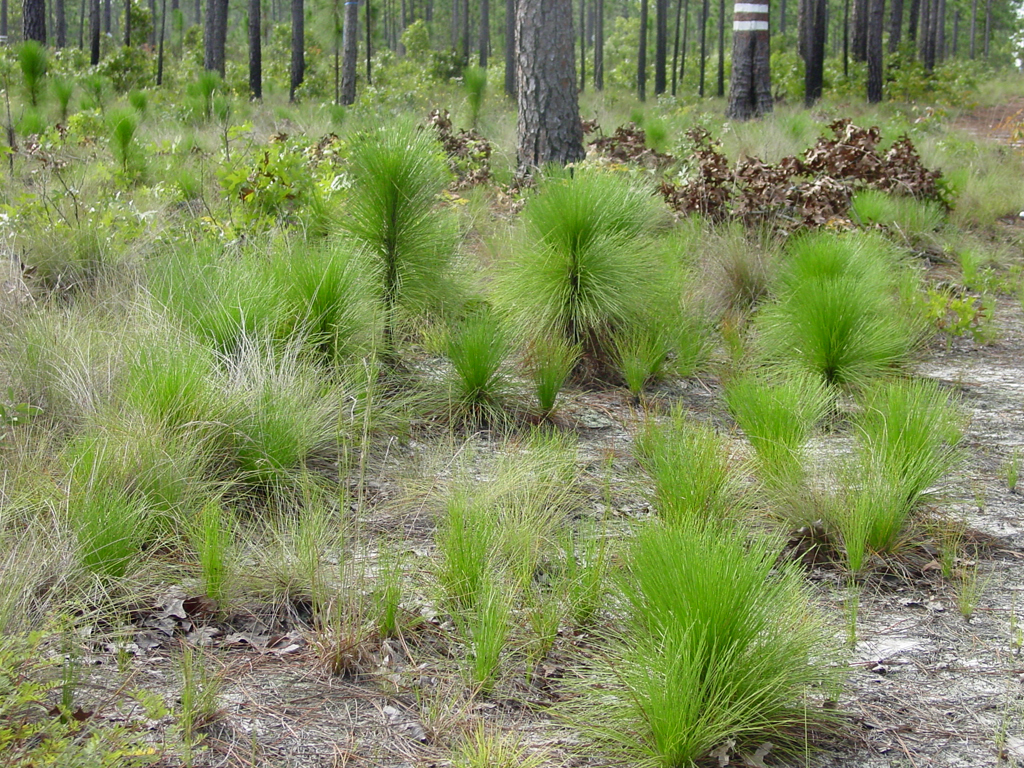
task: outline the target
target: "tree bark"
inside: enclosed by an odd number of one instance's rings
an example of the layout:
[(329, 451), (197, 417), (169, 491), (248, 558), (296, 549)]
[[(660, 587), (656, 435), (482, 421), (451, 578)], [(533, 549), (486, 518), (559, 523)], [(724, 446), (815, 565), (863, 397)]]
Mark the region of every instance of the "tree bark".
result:
[(481, 0), (480, 5), (480, 11), (481, 15), (480, 22), (479, 51), (479, 66), (486, 68), (488, 63), (488, 58), (490, 46), (489, 0)]
[(101, 25), (100, 0), (91, 0), (90, 5), (90, 63), (93, 67), (98, 64), (100, 59), (100, 43)]
[(945, 57), (946, 35), (946, 0), (936, 0), (936, 6), (934, 27), (935, 31), (935, 52), (934, 54), (936, 63), (941, 63)]
[(671, 87), (671, 95), (675, 98), (677, 91), (679, 58), (681, 17), (683, 5), (683, 0), (677, 0), (676, 5), (676, 10), (673, 51)]
[(774, 106), (771, 92), (769, 10), (768, 3), (746, 3), (736, 2), (734, 6), (732, 61), (727, 117), (731, 119), (746, 120), (770, 113)]
[(640, 101), (646, 101), (647, 59), (648, 4), (648, 0), (641, 0), (640, 7), (640, 20), (638, 54), (637, 63), (637, 94)]
[(125, 0), (125, 14), (124, 33), (123, 44), (126, 48), (131, 46), (131, 8), (132, 0)]
[(586, 33), (585, 18), (586, 0), (579, 0), (580, 4), (580, 14), (579, 18), (580, 26), (579, 31), (580, 53), (579, 89), (579, 93), (585, 92), (586, 76)]
[(882, 100), (883, 92), (883, 42), (884, 20), (884, 0), (870, 0), (867, 23), (867, 99), (869, 103), (877, 103)]
[(700, 44), (700, 58), (699, 81), (699, 96), (704, 98), (705, 92), (706, 54), (706, 34), (707, 20), (709, 8), (709, 0), (703, 0), (701, 15)]
[(888, 52), (891, 54), (897, 53), (901, 40), (902, 28), (903, 6), (904, 0), (892, 0), (890, 14)]
[(249, 65), (249, 84), (250, 98), (257, 101), (262, 100), (262, 25), (261, 0), (249, 0), (248, 7), (249, 12), (248, 25)]
[(654, 89), (655, 95), (665, 94), (667, 83), (668, 0), (656, 0), (655, 7), (655, 43), (655, 78)]
[(56, 48), (62, 48), (66, 46), (67, 28), (65, 0), (55, 0), (55, 28)]
[(952, 46), (951, 55), (953, 59), (957, 58), (959, 44), (961, 10), (956, 7), (954, 14), (952, 36)]
[(112, 26), (112, 0), (103, 0), (103, 30), (104, 34), (110, 34)]
[(990, 52), (990, 45), (992, 21), (992, 0), (986, 0), (985, 30), (984, 45), (984, 56), (986, 60), (989, 58)]
[(907, 34), (909, 43), (918, 43), (918, 28), (920, 19), (921, 7), (921, 0), (911, 0), (907, 23)]
[(463, 0), (462, 11), (462, 26), (463, 66), (469, 66), (470, 62), (470, 27), (469, 0)]
[(595, 30), (594, 53), (594, 84), (596, 90), (603, 90), (604, 82), (604, 0), (595, 0)]
[(787, 28), (787, 4), (786, 0), (780, 0), (779, 11), (779, 25), (778, 29), (779, 33), (785, 35)]
[(162, 0), (161, 6), (159, 39), (158, 44), (158, 58), (157, 77), (156, 82), (157, 86), (161, 86), (163, 81), (164, 59), (164, 48), (166, 28), (167, 4), (167, 0)]
[(3, 38), (3, 42), (7, 44), (8, 38), (8, 0), (0, 0), (0, 38)]
[(289, 102), (296, 102), (296, 92), (304, 80), (305, 66), (304, 37), (304, 0), (291, 0), (292, 32)]
[(346, 2), (344, 15), (343, 36), (343, 51), (341, 95), (341, 103), (346, 106), (354, 103), (356, 96), (356, 74), (358, 54), (358, 5), (353, 2)]
[(805, 48), (806, 52), (805, 63), (805, 104), (808, 108), (821, 98), (823, 89), (823, 69), (826, 38), (826, 0), (804, 0), (805, 6), (805, 27), (806, 33)]
[(866, 61), (867, 39), (867, 21), (869, 0), (853, 0), (850, 30), (851, 39), (850, 44), (850, 55), (854, 61), (861, 62)]
[(724, 78), (724, 62), (725, 18), (725, 0), (719, 0), (718, 39), (717, 95), (719, 98), (724, 97), (725, 93)]
[(505, 77), (504, 88), (507, 96), (515, 98), (516, 70), (516, 47), (515, 30), (516, 0), (505, 0)]
[(976, 33), (978, 4), (978, 0), (972, 0), (972, 4), (970, 30), (970, 36), (969, 55), (972, 60), (976, 58)]
[(204, 69), (211, 71), (217, 71), (223, 78), (225, 70), (225, 55), (227, 12), (228, 0), (208, 0), (206, 11), (204, 38)]
[(517, 131), (518, 163), (522, 172), (549, 163), (565, 164), (582, 160), (584, 156), (582, 127), (579, 114), (574, 61), (574, 38), (571, 0), (518, 0), (516, 17), (517, 61), (517, 94), (518, 110)]
[(23, 40), (34, 40), (44, 45), (46, 44), (46, 11), (45, 0), (23, 0)]

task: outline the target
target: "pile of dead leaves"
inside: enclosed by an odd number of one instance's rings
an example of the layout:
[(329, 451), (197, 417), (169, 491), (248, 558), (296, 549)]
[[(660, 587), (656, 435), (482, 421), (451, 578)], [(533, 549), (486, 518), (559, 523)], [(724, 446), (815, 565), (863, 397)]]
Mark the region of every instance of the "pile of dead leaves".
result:
[(490, 158), (494, 146), (476, 131), (462, 129), (455, 131), (448, 110), (433, 110), (428, 117), (427, 124), (435, 130), (438, 138), (448, 158), (449, 164), (457, 179), (454, 189), (466, 189), (491, 180)]
[[(612, 161), (625, 164), (631, 163), (654, 169), (664, 169), (676, 160), (669, 154), (661, 153), (646, 145), (646, 132), (633, 122), (620, 127), (610, 136), (601, 136), (591, 142), (589, 146), (594, 154)], [(584, 128), (587, 133), (601, 130), (595, 122), (584, 122)]]

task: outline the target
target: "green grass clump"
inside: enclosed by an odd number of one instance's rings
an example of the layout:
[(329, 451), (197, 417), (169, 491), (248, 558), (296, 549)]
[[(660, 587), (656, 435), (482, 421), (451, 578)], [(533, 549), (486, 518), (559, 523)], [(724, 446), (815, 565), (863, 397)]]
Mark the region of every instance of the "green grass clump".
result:
[(900, 293), (903, 287), (899, 264), (894, 261), (889, 247), (880, 239), (859, 234), (855, 237), (820, 232), (800, 237), (790, 251), (790, 260), (780, 276), (781, 294), (775, 303), (764, 308), (758, 318), (761, 345), (768, 358), (819, 376), (829, 385), (858, 387), (907, 363), (918, 337), (917, 326), (901, 304)]
[(753, 747), (768, 739), (783, 750), (799, 746), (808, 729), (829, 723), (833, 718), (813, 700), (823, 687), (834, 684), (839, 667), (833, 665), (835, 640), (816, 613), (798, 567), (794, 563), (779, 564), (780, 541), (751, 535), (742, 528), (690, 524), (651, 524), (639, 533), (628, 554), (623, 589), (628, 612), (627, 627), (615, 651), (614, 673), (596, 674), (613, 678), (623, 694), (611, 698), (604, 687), (586, 699), (601, 711), (590, 710), (587, 719), (599, 738), (620, 751), (625, 762), (647, 759), (667, 766), (693, 766), (717, 746), (734, 739), (740, 749)]
[(783, 376), (754, 372), (729, 382), (726, 387), (725, 400), (730, 412), (754, 448), (762, 480), (775, 491), (783, 491), (804, 485), (806, 458), (802, 449), (816, 426), (825, 415), (831, 403), (832, 395), (821, 380), (806, 374)]
[(563, 339), (537, 338), (532, 344), (527, 357), (527, 363), (533, 383), (534, 393), (542, 415), (548, 417), (554, 412), (559, 395), (580, 356), (580, 349), (569, 346)]
[(122, 108), (108, 113), (107, 119), (111, 134), (111, 147), (124, 175), (128, 176), (130, 170), (137, 170), (139, 157), (136, 142), (136, 135), (139, 125), (140, 113), (133, 108)]
[(505, 416), (503, 407), (511, 388), (503, 371), (509, 348), (507, 336), (499, 316), (487, 309), (472, 313), (450, 333), (447, 344), (447, 352), (453, 371), (449, 386), (452, 413), (457, 416), (464, 416), (477, 423), (487, 425), (501, 421)]
[(44, 45), (34, 40), (25, 40), (18, 49), (18, 62), (22, 73), (24, 86), (29, 102), (33, 108), (38, 107), (44, 93), (43, 86), (48, 67), (48, 58), (46, 49)]
[(66, 122), (69, 114), (69, 106), (74, 90), (74, 81), (69, 78), (63, 77), (58, 77), (51, 80), (51, 89), (58, 105), (59, 113), (61, 122)]
[(671, 288), (665, 265), (651, 249), (652, 229), (660, 219), (658, 207), (649, 190), (613, 173), (578, 170), (572, 178), (554, 177), (544, 181), (538, 194), (528, 202), (523, 214), (523, 246), (501, 264), (497, 295), (500, 307), (508, 313), (526, 338), (553, 337), (581, 350), (584, 359), (604, 370), (614, 369), (616, 335), (644, 325)]
[(649, 420), (635, 440), (636, 459), (654, 481), (653, 504), (659, 516), (669, 524), (698, 523), (714, 523), (732, 516), (743, 506), (742, 493), (723, 439), (711, 427), (692, 420), (680, 409), (676, 409), (664, 424)]
[(903, 195), (894, 195), (876, 190), (863, 190), (855, 194), (851, 202), (852, 213), (863, 225), (879, 224), (897, 232), (908, 240), (915, 241), (941, 228), (945, 221), (945, 212), (939, 203), (929, 200), (921, 200)]
[(450, 176), (447, 163), (431, 133), (402, 125), (389, 127), (362, 136), (353, 143), (350, 160), (351, 187), (343, 225), (352, 240), (366, 250), (372, 261), (376, 284), (384, 309), (385, 332), (389, 339), (395, 335), (398, 309), (402, 309), (415, 315), (438, 310), (453, 300), (452, 268), (457, 239), (455, 220), (447, 209), (439, 209), (436, 203)]
[(463, 88), (466, 94), (470, 123), (471, 127), (475, 129), (478, 124), (487, 87), (487, 69), (482, 67), (467, 67), (463, 72)]
[(100, 576), (115, 579), (124, 577), (141, 556), (141, 546), (145, 542), (152, 522), (150, 510), (130, 495), (107, 484), (99, 483), (72, 490), (68, 505), (69, 520), (78, 540), (80, 561), (88, 570)]

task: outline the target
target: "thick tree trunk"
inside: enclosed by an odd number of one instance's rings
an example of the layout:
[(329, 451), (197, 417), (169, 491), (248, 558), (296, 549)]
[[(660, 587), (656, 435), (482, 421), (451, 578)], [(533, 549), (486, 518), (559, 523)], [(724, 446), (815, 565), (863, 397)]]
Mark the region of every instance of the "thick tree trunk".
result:
[(518, 0), (516, 17), (518, 118), (517, 125), (518, 162), (521, 170), (525, 171), (549, 163), (565, 164), (582, 160), (584, 156), (582, 127), (579, 114), (574, 61), (574, 39), (571, 0)]
[(665, 93), (667, 84), (667, 60), (668, 0), (655, 0), (655, 43), (655, 75), (654, 90), (656, 96)]
[(346, 3), (345, 7), (343, 33), (343, 49), (341, 99), (342, 105), (350, 105), (354, 103), (356, 96), (356, 74), (358, 54), (358, 6), (354, 3)]
[(935, 61), (935, 23), (937, 0), (922, 0), (922, 14), (919, 45), (919, 51), (925, 70), (930, 73), (934, 69)]
[(249, 0), (248, 9), (249, 79), (250, 99), (255, 100), (262, 100), (262, 40), (261, 36), (262, 28), (261, 0)]
[(55, 0), (55, 26), (56, 48), (62, 48), (66, 46), (67, 28), (65, 0)]
[(852, 11), (852, 16), (850, 24), (850, 55), (854, 61), (862, 62), (866, 60), (867, 38), (867, 21), (869, 0), (853, 0)]
[(725, 0), (719, 0), (718, 41), (717, 96), (720, 98), (725, 96), (724, 77), (724, 62), (725, 58), (724, 53), (725, 27)]
[(516, 51), (515, 28), (516, 0), (505, 0), (505, 81), (504, 86), (506, 95), (515, 99), (516, 69)]
[[(291, 0), (292, 31), (291, 44), (291, 56), (290, 79), (289, 102), (296, 102), (296, 92), (304, 80), (305, 68), (304, 35), (304, 0)], [(358, 6), (354, 6), (358, 11)]]
[(877, 103), (882, 100), (883, 92), (883, 42), (884, 20), (884, 0), (870, 0), (867, 23), (867, 99), (869, 103)]
[(821, 98), (823, 89), (823, 69), (826, 40), (826, 0), (804, 0), (805, 6), (805, 25), (806, 33), (805, 48), (806, 52), (805, 61), (805, 104), (808, 108)]
[(747, 120), (772, 112), (773, 107), (770, 71), (770, 51), (769, 6), (767, 2), (762, 3), (736, 2), (734, 6), (733, 29), (732, 65), (729, 94), (728, 119)]
[(918, 28), (920, 19), (921, 7), (921, 0), (911, 0), (910, 11), (909, 9), (907, 24), (907, 36), (910, 43), (917, 43), (918, 39)]
[(603, 90), (604, 82), (604, 0), (595, 0), (596, 7), (595, 12), (594, 69), (594, 84), (596, 90)]
[(44, 45), (46, 44), (46, 11), (45, 0), (24, 0), (23, 7), (23, 40), (34, 40)]
[(91, 0), (90, 5), (90, 63), (93, 67), (98, 64), (100, 59), (100, 46), (101, 24), (100, 0)]
[(223, 78), (225, 70), (225, 55), (227, 12), (227, 0), (208, 0), (206, 11), (204, 38), (205, 45), (204, 52), (204, 69), (211, 71), (217, 71)]
[(904, 0), (892, 0), (890, 14), (888, 52), (893, 55), (898, 51), (901, 40), (903, 9)]
[(481, 0), (480, 5), (480, 11), (481, 15), (480, 22), (479, 49), (479, 67), (487, 67), (490, 44), (489, 0)]
[(637, 94), (640, 101), (646, 101), (647, 61), (647, 42), (648, 20), (648, 0), (641, 0), (640, 9), (640, 22), (637, 67)]

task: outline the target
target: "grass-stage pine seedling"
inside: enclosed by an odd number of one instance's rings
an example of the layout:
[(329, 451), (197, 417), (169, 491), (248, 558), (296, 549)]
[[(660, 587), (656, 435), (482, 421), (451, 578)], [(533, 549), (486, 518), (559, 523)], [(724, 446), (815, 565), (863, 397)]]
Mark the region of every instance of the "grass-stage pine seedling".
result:
[(152, 523), (152, 511), (137, 499), (132, 498), (122, 490), (100, 483), (72, 489), (67, 503), (71, 525), (78, 539), (78, 551), (81, 562), (88, 570), (104, 578), (117, 579), (124, 577), (140, 560), (141, 549)]
[(635, 440), (635, 450), (638, 461), (654, 481), (653, 503), (659, 517), (672, 524), (691, 522), (712, 524), (735, 515), (743, 506), (742, 491), (723, 440), (713, 428), (693, 420), (678, 408), (665, 423), (649, 420)]
[(456, 619), (469, 645), (469, 678), (474, 687), (485, 694), (491, 692), (500, 676), (501, 661), (506, 647), (511, 629), (511, 597), (506, 590), (506, 586), (499, 581), (499, 576), (492, 572), (484, 575), (474, 609), (464, 614), (456, 614)]
[[(769, 739), (779, 747), (798, 748), (807, 730), (829, 723), (834, 717), (813, 700), (836, 681), (840, 668), (834, 664), (837, 641), (818, 616), (796, 564), (779, 562), (779, 540), (753, 535), (742, 527), (700, 525), (690, 521), (669, 525), (657, 521), (641, 529), (628, 552), (622, 586), (628, 614), (626, 629), (613, 647), (611, 668), (595, 668), (593, 673), (602, 684), (584, 692), (586, 728), (625, 762), (648, 760), (671, 766), (691, 766), (730, 738), (751, 748)], [(609, 697), (607, 684), (622, 692)]]
[(473, 129), (477, 127), (487, 87), (487, 69), (482, 67), (467, 67), (463, 72), (463, 87), (466, 94), (470, 125)]
[(789, 262), (780, 277), (781, 293), (777, 301), (763, 309), (758, 318), (763, 350), (769, 359), (815, 374), (831, 385), (859, 387), (907, 362), (917, 340), (917, 328), (899, 302), (900, 265), (893, 260), (889, 247), (877, 238), (861, 234), (856, 238), (826, 234), (800, 236), (790, 250)]
[(434, 574), (447, 604), (454, 611), (467, 611), (477, 605), (482, 586), (493, 566), (494, 549), (499, 537), (498, 520), (494, 510), (466, 490), (457, 490), (448, 500), (435, 536), (438, 557)]
[(508, 337), (500, 317), (488, 309), (481, 309), (469, 315), (450, 332), (447, 344), (447, 352), (453, 371), (449, 384), (450, 409), (455, 418), (464, 417), (477, 424), (488, 426), (501, 422), (505, 415), (505, 406), (510, 390), (510, 385), (503, 370), (509, 350)]
[(234, 526), (232, 516), (217, 499), (210, 499), (203, 507), (195, 524), (194, 541), (199, 558), (201, 582), (206, 595), (217, 603), (222, 611), (231, 588), (232, 553)]
[(862, 190), (855, 195), (851, 202), (851, 210), (855, 218), (863, 224), (879, 224), (897, 232), (908, 241), (914, 242), (939, 230), (945, 221), (945, 213), (939, 203), (929, 200), (921, 200), (907, 195), (895, 195), (876, 190)]
[(136, 144), (136, 135), (139, 125), (139, 112), (130, 108), (124, 108), (109, 112), (107, 118), (111, 134), (111, 147), (117, 160), (121, 167), (122, 174), (127, 178), (130, 172), (138, 169), (138, 148)]
[(600, 370), (614, 370), (616, 334), (629, 332), (651, 315), (651, 309), (661, 301), (669, 283), (666, 267), (651, 246), (652, 230), (661, 218), (650, 190), (610, 172), (577, 170), (571, 179), (558, 174), (544, 181), (537, 195), (528, 201), (523, 213), (522, 246), (502, 262), (496, 296), (500, 307), (508, 313), (526, 338), (556, 337), (572, 348), (580, 348), (584, 359)]
[(554, 411), (561, 391), (580, 357), (580, 350), (559, 338), (542, 337), (533, 341), (527, 357), (527, 364), (532, 378), (535, 396), (542, 415), (548, 418)]
[(352, 146), (350, 161), (351, 186), (343, 225), (353, 241), (366, 250), (372, 261), (373, 271), (383, 308), (386, 341), (394, 340), (399, 308), (415, 314), (439, 310), (453, 299), (452, 266), (457, 243), (455, 220), (449, 210), (437, 208), (437, 199), (447, 183), (450, 174), (447, 163), (431, 133), (402, 125), (390, 125), (359, 138)]
[(70, 78), (62, 77), (56, 77), (51, 82), (51, 90), (57, 103), (61, 122), (66, 122), (69, 114), (69, 106), (74, 90), (74, 82)]
[(48, 58), (45, 46), (35, 40), (27, 40), (18, 48), (18, 62), (22, 73), (25, 90), (30, 105), (34, 108), (38, 107), (44, 93), (44, 80), (48, 67)]
[(825, 417), (833, 396), (819, 378), (806, 374), (772, 375), (761, 372), (753, 372), (727, 383), (725, 397), (729, 410), (754, 448), (761, 478), (773, 492), (783, 492), (805, 485), (806, 459), (803, 448), (816, 426)]

